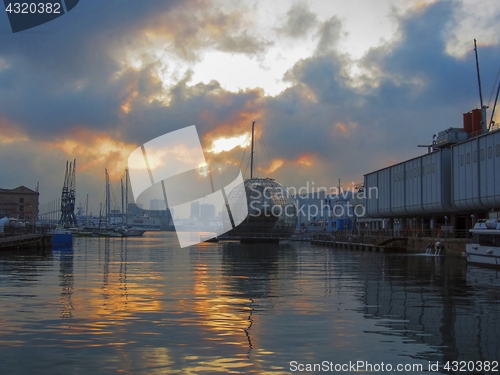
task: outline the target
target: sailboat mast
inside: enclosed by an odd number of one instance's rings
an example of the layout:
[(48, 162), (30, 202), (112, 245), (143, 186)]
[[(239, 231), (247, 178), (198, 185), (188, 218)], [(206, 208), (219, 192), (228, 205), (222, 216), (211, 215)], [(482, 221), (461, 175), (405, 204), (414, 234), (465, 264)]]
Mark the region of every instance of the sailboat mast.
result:
[(86, 218), (86, 228), (88, 225), (88, 195), (87, 193), (86, 200), (86, 214), (85, 212)]
[(109, 197), (110, 193), (109, 186), (109, 176), (107, 170), (108, 169), (105, 169), (105, 173), (106, 189), (106, 223), (109, 224), (110, 222), (110, 201)]
[(128, 169), (126, 169), (125, 184), (125, 216), (126, 224), (128, 224), (128, 182), (129, 178), (128, 173)]
[(124, 192), (123, 179), (121, 179), (121, 220), (123, 226), (124, 220)]
[(256, 121), (252, 122), (252, 130), (251, 147), (251, 156), (250, 177), (252, 180), (253, 176), (253, 172), (254, 154), (254, 128), (255, 122)]

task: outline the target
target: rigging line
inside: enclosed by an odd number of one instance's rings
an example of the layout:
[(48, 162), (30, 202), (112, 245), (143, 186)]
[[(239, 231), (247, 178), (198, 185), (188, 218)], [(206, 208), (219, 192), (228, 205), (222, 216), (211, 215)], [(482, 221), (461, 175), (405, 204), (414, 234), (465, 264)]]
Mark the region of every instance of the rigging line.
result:
[(247, 176), (246, 175), (250, 162), (250, 157), (247, 161), (247, 164), (245, 170), (243, 174), (243, 176)]
[(490, 105), (495, 91), (495, 86), (496, 88), (497, 84), (500, 74), (500, 65), (495, 79), (494, 82), (490, 96), (488, 103), (488, 105)]
[[(248, 145), (247, 146), (247, 147), (244, 148), (244, 150), (240, 163), (239, 167), (241, 171), (241, 166), (245, 155)], [(246, 139), (245, 140), (244, 142), (245, 144), (250, 136), (250, 134), (248, 134)]]
[[(272, 161), (269, 154), (267, 147), (265, 145), (264, 141), (261, 139), (260, 141), (266, 153), (270, 167), (271, 167), (272, 163)], [(277, 170), (278, 168), (272, 172), (276, 180), (279, 181), (280, 179), (278, 177)]]
[(496, 95), (494, 104), (492, 110), (490, 122), (488, 125), (488, 130), (490, 130), (494, 123), (493, 117), (494, 119), (495, 110), (497, 103), (498, 98), (500, 91), (500, 83), (499, 83)]
[(114, 189), (110, 181), (109, 185), (110, 189), (110, 209), (112, 210), (116, 210), (117, 206), (117, 200), (115, 195), (115, 191), (112, 189)]

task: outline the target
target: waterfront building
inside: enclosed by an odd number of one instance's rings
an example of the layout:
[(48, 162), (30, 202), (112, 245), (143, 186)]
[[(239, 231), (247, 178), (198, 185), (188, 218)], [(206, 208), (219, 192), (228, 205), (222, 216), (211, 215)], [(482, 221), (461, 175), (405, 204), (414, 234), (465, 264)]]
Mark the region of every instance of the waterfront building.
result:
[(497, 126), (489, 130), (483, 130), (476, 124), (481, 122), (481, 114), (478, 109), (464, 115), (464, 128), (450, 128), (439, 133), (430, 146), (427, 154), (369, 173), (364, 176), (364, 188), (366, 192), (365, 206), (368, 217), (389, 219), (389, 229), (404, 229), (426, 235), (444, 236), (451, 235), (468, 236), (468, 231), (478, 219), (499, 218), (500, 204), (500, 130)]
[(39, 204), (39, 192), (30, 189), (24, 186), (20, 186), (13, 189), (6, 189), (0, 188), (0, 217), (8, 216), (7, 217), (21, 220), (32, 223), (35, 222), (38, 216)]

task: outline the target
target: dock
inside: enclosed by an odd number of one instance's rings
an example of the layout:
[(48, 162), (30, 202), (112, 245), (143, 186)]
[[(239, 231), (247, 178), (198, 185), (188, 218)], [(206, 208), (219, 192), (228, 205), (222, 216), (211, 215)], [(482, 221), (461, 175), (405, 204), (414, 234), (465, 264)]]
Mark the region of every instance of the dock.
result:
[(442, 243), (443, 247), (442, 255), (461, 257), (465, 249), (466, 244), (470, 242), (470, 238), (451, 238), (447, 237), (443, 238), (435, 237), (412, 237), (394, 236), (370, 238), (361, 238), (353, 237), (350, 242), (348, 236), (337, 236), (337, 237), (325, 235), (317, 235), (310, 240), (310, 243), (315, 245), (343, 249), (382, 252), (391, 252), (425, 253), (429, 244), (434, 244), (438, 241)]
[(318, 245), (326, 247), (333, 247), (337, 248), (355, 250), (369, 251), (384, 252), (388, 249), (384, 246), (380, 246), (369, 244), (342, 242), (327, 240), (312, 240), (310, 244)]
[(33, 249), (48, 248), (52, 246), (51, 235), (31, 233), (21, 234), (8, 235), (0, 236), (0, 250), (8, 250), (29, 249)]

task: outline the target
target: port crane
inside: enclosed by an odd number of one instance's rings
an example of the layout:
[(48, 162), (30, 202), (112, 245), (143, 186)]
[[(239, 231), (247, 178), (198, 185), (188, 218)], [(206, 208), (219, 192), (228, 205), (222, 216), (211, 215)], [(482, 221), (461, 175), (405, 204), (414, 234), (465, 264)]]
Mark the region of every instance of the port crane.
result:
[(58, 224), (66, 228), (78, 225), (77, 223), (74, 211), (75, 209), (75, 200), (76, 178), (76, 159), (73, 160), (75, 161), (66, 163), (66, 169), (64, 183), (62, 190), (61, 201), (61, 217)]

